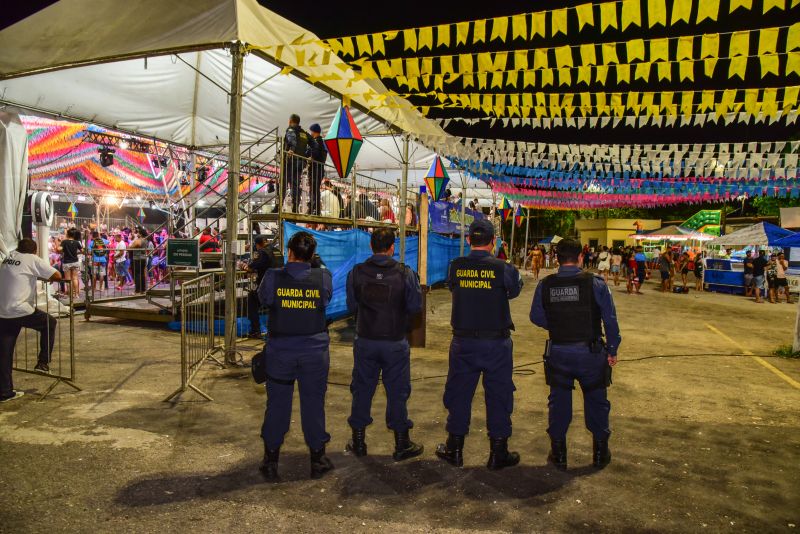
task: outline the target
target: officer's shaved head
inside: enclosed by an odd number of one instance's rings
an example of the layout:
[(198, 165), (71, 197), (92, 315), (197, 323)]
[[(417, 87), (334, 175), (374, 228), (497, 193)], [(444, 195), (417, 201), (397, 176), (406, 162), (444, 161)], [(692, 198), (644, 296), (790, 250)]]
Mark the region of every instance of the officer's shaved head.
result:
[(23, 238), (18, 242), (17, 251), (21, 253), (32, 254), (36, 254), (37, 250), (37, 245), (35, 241), (29, 238)]
[(578, 258), (582, 251), (581, 243), (573, 239), (563, 239), (557, 243), (557, 257), (560, 264), (578, 263)]
[(293, 235), (288, 244), (288, 249), (292, 252), (295, 259), (302, 262), (310, 262), (316, 250), (316, 239), (308, 232), (302, 231)]
[(376, 228), (371, 235), (370, 244), (373, 253), (384, 253), (388, 252), (395, 242), (395, 233), (393, 229), (389, 228)]

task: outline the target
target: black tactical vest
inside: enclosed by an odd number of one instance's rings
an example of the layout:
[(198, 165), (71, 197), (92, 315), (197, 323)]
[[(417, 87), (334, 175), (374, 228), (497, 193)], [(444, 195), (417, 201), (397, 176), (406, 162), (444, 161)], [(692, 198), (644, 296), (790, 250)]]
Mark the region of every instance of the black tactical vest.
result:
[(602, 335), (600, 310), (594, 298), (593, 281), (594, 276), (590, 273), (581, 273), (575, 276), (567, 277), (558, 277), (554, 273), (543, 280), (541, 294), (551, 340), (556, 343), (565, 343), (588, 342), (599, 340)]
[(467, 256), (454, 259), (450, 265), (448, 278), (452, 296), (451, 326), (456, 331), (490, 331), (513, 330), (514, 326), (511, 317), (507, 293), (504, 281), (505, 262), (490, 256), (476, 258)]
[(327, 330), (325, 311), (322, 298), (323, 287), (322, 278), (322, 270), (311, 268), (308, 276), (302, 279), (296, 279), (283, 269), (276, 271), (273, 303), (269, 310), (268, 319), (268, 333), (270, 337), (311, 335), (323, 332)]
[(407, 332), (407, 316), (405, 308), (405, 266), (393, 260), (384, 264), (368, 261), (355, 266), (353, 270), (352, 281), (355, 298), (358, 304), (357, 317), (357, 333), (359, 337), (376, 340), (390, 340), (395, 341), (403, 339)]

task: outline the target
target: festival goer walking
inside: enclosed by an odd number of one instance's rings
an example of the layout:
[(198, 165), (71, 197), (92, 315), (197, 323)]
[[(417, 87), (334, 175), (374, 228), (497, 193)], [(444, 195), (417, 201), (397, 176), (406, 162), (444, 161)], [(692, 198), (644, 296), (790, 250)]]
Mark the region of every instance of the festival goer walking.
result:
[(608, 280), (608, 276), (611, 266), (611, 255), (608, 250), (608, 246), (603, 246), (601, 250), (598, 255), (598, 269), (599, 273), (605, 282), (609, 281)]
[(743, 263), (744, 277), (745, 297), (750, 297), (754, 293), (753, 276), (753, 262), (752, 251), (747, 250)]
[(661, 278), (661, 292), (663, 293), (671, 290), (671, 274), (673, 269), (672, 254), (670, 250), (666, 250), (659, 255), (658, 265)]
[(775, 297), (778, 302), (780, 302), (781, 293), (783, 294), (787, 303), (791, 303), (791, 299), (786, 272), (789, 267), (788, 261), (786, 260), (783, 252), (777, 254), (776, 259), (776, 278), (775, 282), (776, 288), (776, 293)]
[(620, 273), (622, 266), (622, 256), (621, 252), (619, 248), (615, 248), (611, 256), (610, 271), (611, 276), (613, 277), (614, 285), (617, 286), (619, 285), (619, 279)]
[(694, 267), (693, 271), (695, 279), (695, 287), (696, 291), (703, 292), (703, 282), (704, 260), (704, 255), (701, 251), (694, 257)]
[(536, 279), (538, 280), (540, 271), (543, 265), (543, 258), (544, 256), (540, 248), (535, 246), (531, 252), (531, 269)]
[[(91, 283), (94, 292), (102, 291), (104, 280), (107, 276), (108, 256), (108, 241), (102, 238), (97, 231), (92, 231), (92, 239), (89, 244), (92, 256), (92, 262)], [(96, 287), (99, 281), (100, 288)]]
[(128, 273), (127, 254), (127, 246), (121, 233), (116, 233), (114, 237), (114, 262), (115, 274), (117, 278), (117, 290), (122, 290), (126, 282)]
[(76, 228), (67, 229), (66, 238), (60, 244), (59, 251), (62, 255), (62, 266), (64, 273), (64, 280), (71, 280), (70, 286), (74, 298), (78, 298), (80, 287), (80, 274), (81, 268), (79, 255), (82, 251), (83, 247), (80, 241), (80, 233)]
[(679, 257), (678, 262), (676, 266), (676, 272), (680, 273), (682, 284), (684, 288), (688, 288), (688, 278), (690, 259), (688, 252), (683, 252)]
[(635, 248), (634, 258), (636, 267), (635, 294), (643, 294), (640, 290), (646, 280), (649, 273), (649, 269), (647, 265), (647, 258), (641, 245)]
[(766, 251), (762, 249), (763, 250), (759, 250), (758, 256), (753, 261), (753, 281), (755, 289), (755, 303), (762, 303), (761, 293), (762, 291), (767, 292), (767, 287), (765, 283), (765, 270), (768, 263), (769, 263), (766, 257)]

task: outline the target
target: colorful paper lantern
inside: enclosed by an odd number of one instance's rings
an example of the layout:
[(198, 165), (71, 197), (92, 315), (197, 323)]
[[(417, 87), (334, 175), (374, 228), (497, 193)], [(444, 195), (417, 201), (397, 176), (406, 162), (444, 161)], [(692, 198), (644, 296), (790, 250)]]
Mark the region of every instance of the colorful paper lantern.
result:
[(524, 218), (522, 214), (521, 207), (518, 205), (516, 209), (515, 216), (514, 215), (515, 225), (517, 226), (521, 226), (523, 219)]
[(503, 199), (499, 206), (497, 211), (500, 216), (502, 221), (504, 222), (508, 220), (513, 212), (512, 205), (506, 197), (503, 197)]
[(74, 203), (70, 203), (68, 210), (72, 219), (76, 217), (78, 212), (77, 208)]
[(443, 198), (449, 182), (449, 176), (438, 154), (434, 154), (434, 159), (424, 178), (429, 193), (434, 201), (440, 200)]
[(324, 139), (328, 152), (340, 178), (344, 178), (350, 173), (363, 143), (363, 139), (353, 119), (348, 106), (341, 106), (337, 112), (329, 130)]
[(138, 212), (138, 216), (141, 222), (143, 223), (144, 219), (145, 219), (146, 215), (142, 207), (140, 207)]

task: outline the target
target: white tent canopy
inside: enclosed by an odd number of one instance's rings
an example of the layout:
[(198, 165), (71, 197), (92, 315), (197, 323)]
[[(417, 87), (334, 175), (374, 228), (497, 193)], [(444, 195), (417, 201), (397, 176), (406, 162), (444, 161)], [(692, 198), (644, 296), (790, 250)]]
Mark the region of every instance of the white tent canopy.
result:
[(780, 238), (788, 236), (793, 232), (781, 228), (766, 222), (761, 222), (750, 226), (746, 227), (708, 242), (709, 245), (722, 246), (746, 246), (750, 245), (754, 246), (765, 247), (769, 246)]
[[(227, 46), (236, 41), (246, 43), (253, 53), (245, 56), (241, 137), (243, 149), (274, 128), (284, 129), (289, 113), (299, 113), (305, 127), (316, 121), (327, 130), (343, 96), (354, 104), (353, 115), (363, 135), (385, 134), (390, 128), (410, 133), (414, 138), (440, 141), (448, 137), (438, 125), (419, 114), (408, 101), (389, 95), (381, 82), (356, 80), (351, 69), (334, 54), (330, 54), (318, 44), (292, 44), (313, 37), (311, 33), (250, 0), (180, 0), (164, 2), (158, 0), (124, 1), (63, 0), (0, 32), (0, 102), (36, 112), (79, 120), (191, 147), (227, 145), (231, 62)], [(372, 154), (367, 142), (358, 163), (361, 170), (399, 169), (398, 162), (379, 150)], [(375, 142), (396, 158), (400, 156), (391, 137), (377, 137)], [(417, 149), (418, 158), (425, 161), (432, 153), (420, 145)], [(335, 71), (342, 80), (328, 76)]]

